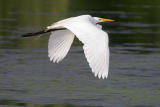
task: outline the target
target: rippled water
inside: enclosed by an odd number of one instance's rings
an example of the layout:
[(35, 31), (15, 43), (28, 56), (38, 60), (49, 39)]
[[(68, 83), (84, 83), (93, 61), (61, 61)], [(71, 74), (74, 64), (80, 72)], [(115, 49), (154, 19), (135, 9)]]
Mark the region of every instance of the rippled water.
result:
[[(106, 0), (97, 1), (89, 0), (30, 0), (1, 0), (0, 3), (1, 6), (0, 11), (0, 106), (15, 107), (61, 107), (125, 107), (159, 107), (160, 103), (160, 33), (160, 3), (158, 0), (124, 1), (120, 0), (118, 1), (114, 0), (110, 1)], [(49, 33), (37, 40), (34, 38), (21, 38), (20, 35), (27, 32), (37, 31), (54, 22), (68, 17), (80, 15), (82, 14), (90, 14), (94, 16), (109, 18), (116, 20), (116, 23), (105, 23), (103, 28), (109, 33), (110, 45), (110, 70), (108, 79), (102, 80), (95, 78), (90, 69), (83, 53), (82, 44), (76, 39), (67, 57), (59, 64), (54, 64), (50, 62), (47, 53), (48, 38)]]

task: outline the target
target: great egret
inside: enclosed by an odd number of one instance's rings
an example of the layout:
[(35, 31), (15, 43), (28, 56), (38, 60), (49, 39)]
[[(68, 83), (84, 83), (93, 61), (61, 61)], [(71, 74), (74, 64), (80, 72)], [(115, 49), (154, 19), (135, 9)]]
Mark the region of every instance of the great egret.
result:
[(107, 22), (105, 21), (111, 22), (115, 20), (101, 18), (97, 17), (93, 17), (90, 15), (80, 15), (82, 16), (73, 17), (62, 20), (55, 23), (50, 26), (46, 27), (47, 28), (43, 30), (38, 32), (32, 33), (28, 33), (21, 36), (25, 37), (32, 36), (44, 33), (51, 32), (51, 35), (49, 39), (48, 48), (48, 55), (50, 59), (50, 61), (52, 61), (55, 63), (57, 63), (61, 61), (67, 54), (70, 48), (75, 36), (83, 43), (83, 46), (84, 52), (90, 67), (91, 68), (93, 73), (100, 78), (107, 78), (108, 74), (109, 64), (109, 53), (108, 38), (108, 33), (102, 30), (102, 26), (98, 23), (103, 22)]

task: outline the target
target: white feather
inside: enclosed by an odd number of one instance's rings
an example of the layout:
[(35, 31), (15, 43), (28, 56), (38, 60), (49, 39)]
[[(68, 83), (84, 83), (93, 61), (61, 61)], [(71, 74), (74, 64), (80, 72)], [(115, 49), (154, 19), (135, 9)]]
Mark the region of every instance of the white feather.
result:
[(92, 17), (89, 15), (82, 15), (82, 16), (71, 18), (66, 19), (58, 22), (48, 27), (48, 28), (63, 27), (67, 28), (69, 30), (63, 30), (57, 31), (52, 33), (49, 42), (49, 54), (50, 60), (53, 60), (53, 62), (58, 62), (62, 60), (66, 55), (73, 41), (74, 35), (84, 44), (83, 49), (88, 62), (90, 67), (91, 67), (93, 73), (100, 78), (107, 78), (108, 74), (109, 62), (109, 55), (108, 38), (108, 34), (101, 29), (102, 28), (101, 25), (96, 25), (98, 24), (94, 23), (93, 17)]
[(48, 50), (48, 56), (49, 56), (51, 61), (59, 63), (57, 62), (59, 62), (66, 56), (69, 50), (74, 39), (74, 34), (68, 30), (60, 30), (52, 32), (51, 31), (51, 35), (49, 39)]

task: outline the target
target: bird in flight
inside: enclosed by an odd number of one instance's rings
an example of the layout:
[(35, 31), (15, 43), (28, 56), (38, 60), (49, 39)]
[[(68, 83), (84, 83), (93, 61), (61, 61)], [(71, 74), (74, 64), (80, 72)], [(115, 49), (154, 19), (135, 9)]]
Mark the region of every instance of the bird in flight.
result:
[(82, 16), (73, 17), (62, 20), (52, 24), (52, 25), (47, 27), (43, 30), (38, 32), (24, 34), (23, 37), (26, 37), (33, 36), (45, 33), (51, 32), (48, 45), (48, 55), (50, 59), (50, 61), (52, 61), (55, 63), (57, 63), (61, 61), (67, 54), (70, 48), (75, 36), (83, 43), (83, 47), (85, 56), (93, 73), (94, 73), (95, 77), (102, 78), (102, 79), (107, 78), (108, 74), (109, 66), (109, 41), (107, 32), (106, 32), (102, 30), (102, 26), (98, 23), (105, 22), (113, 22), (114, 20), (97, 17), (93, 17), (90, 15), (80, 15)]

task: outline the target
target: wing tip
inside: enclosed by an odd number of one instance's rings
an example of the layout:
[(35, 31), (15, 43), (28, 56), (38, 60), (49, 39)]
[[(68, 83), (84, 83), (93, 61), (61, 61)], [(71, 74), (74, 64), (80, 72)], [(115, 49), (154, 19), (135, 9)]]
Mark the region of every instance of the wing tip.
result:
[(50, 55), (48, 55), (49, 58), (51, 62), (56, 63), (58, 63), (62, 61), (62, 59), (61, 59), (57, 57), (58, 58), (53, 57)]
[(99, 73), (98, 76), (95, 72), (94, 74), (96, 75), (94, 76), (99, 78), (97, 79), (103, 79), (103, 80), (108, 78), (108, 73), (102, 74)]

